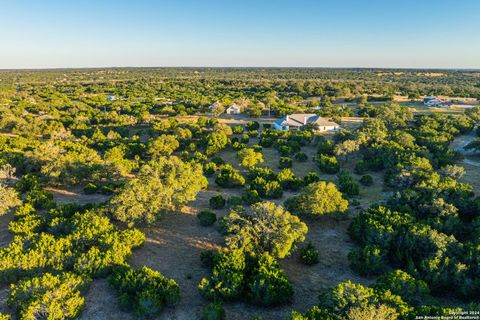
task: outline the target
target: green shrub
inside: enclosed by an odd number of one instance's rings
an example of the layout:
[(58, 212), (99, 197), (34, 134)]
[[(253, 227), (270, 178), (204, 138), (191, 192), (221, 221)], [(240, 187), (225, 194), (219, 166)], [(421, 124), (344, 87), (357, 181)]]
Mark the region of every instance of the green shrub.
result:
[(269, 306), (280, 305), (289, 302), (293, 296), (293, 288), (288, 279), (284, 271), (280, 269), (275, 259), (266, 253), (259, 258), (256, 266), (248, 283), (249, 299), (253, 304), (264, 306)]
[(214, 174), (215, 173), (217, 169), (217, 165), (213, 162), (209, 162), (204, 165), (204, 173), (206, 176), (210, 176)]
[(369, 175), (364, 175), (360, 178), (359, 182), (363, 185), (365, 186), (369, 186), (373, 185), (374, 181), (373, 182), (373, 177)]
[(242, 134), (244, 131), (244, 127), (240, 125), (236, 125), (238, 126), (233, 127), (233, 133), (236, 134)]
[(293, 152), (292, 148), (286, 145), (283, 145), (279, 147), (278, 150), (281, 156), (285, 157), (292, 154)]
[(165, 306), (171, 306), (180, 300), (180, 291), (179, 287), (175, 281), (164, 277), (158, 272), (146, 267), (136, 270), (129, 267), (117, 267), (109, 278), (109, 282), (117, 291), (119, 295), (118, 299), (121, 306), (126, 309), (133, 311), (140, 317), (145, 317), (150, 318), (159, 314)]
[(88, 183), (84, 188), (83, 190), (85, 194), (92, 194), (96, 193), (98, 189), (96, 185), (92, 183)]
[(349, 174), (349, 173), (345, 171), (341, 171), (338, 177), (339, 186), (340, 191), (341, 191), (348, 196), (354, 196), (359, 194), (359, 186), (353, 179)]
[(282, 169), (287, 168), (291, 168), (293, 164), (292, 159), (288, 157), (281, 157), (279, 161), (279, 168)]
[[(284, 271), (280, 269), (275, 259), (266, 253), (259, 256), (249, 256), (247, 258), (242, 250), (232, 250), (217, 256), (210, 254), (205, 254), (213, 264), (212, 274), (208, 279), (203, 277), (198, 288), (203, 297), (216, 301), (218, 299), (235, 301), (245, 297), (252, 303), (263, 306), (270, 306), (282, 304), (290, 301), (293, 295), (293, 289)], [(249, 269), (247, 269), (247, 260), (249, 264)]]
[(320, 181), (320, 178), (317, 173), (313, 172), (308, 172), (306, 176), (303, 179), (304, 185), (308, 185), (312, 183)]
[(114, 185), (108, 184), (109, 185), (105, 185), (100, 188), (100, 192), (105, 195), (111, 195), (115, 194), (116, 190), (116, 187)]
[(283, 193), (283, 189), (279, 182), (275, 180), (271, 181), (268, 181), (261, 177), (257, 177), (251, 182), (248, 188), (257, 192), (260, 197), (267, 198), (277, 199), (282, 197)]
[(309, 243), (301, 249), (300, 252), (300, 258), (301, 262), (307, 265), (313, 265), (318, 263), (319, 261), (319, 251), (315, 248), (311, 242), (307, 242)]
[(222, 187), (227, 188), (231, 188), (240, 187), (244, 185), (245, 183), (245, 178), (235, 169), (231, 166), (229, 165), (225, 165), (220, 171), (218, 175), (215, 180), (215, 183)]
[(52, 208), (56, 205), (55, 204), (53, 200), (53, 194), (52, 192), (40, 189), (36, 189), (29, 191), (26, 196), (25, 201), (31, 204), (34, 208), (39, 209), (48, 209)]
[(320, 154), (317, 160), (317, 164), (320, 170), (325, 173), (330, 174), (334, 174), (339, 172), (340, 168), (340, 167), (337, 160), (335, 156), (329, 156), (325, 154)]
[(227, 205), (230, 207), (239, 206), (237, 205), (242, 205), (243, 201), (242, 197), (240, 196), (231, 196), (227, 201)]
[(352, 250), (348, 256), (352, 270), (357, 273), (363, 276), (379, 275), (385, 272), (387, 263), (386, 259), (386, 255), (384, 251), (380, 248), (374, 245), (368, 245), (364, 247)]
[(49, 319), (53, 320), (70, 319), (74, 319), (78, 317), (84, 305), (84, 299), (81, 294), (82, 289), (87, 285), (88, 281), (86, 278), (70, 273), (65, 273), (58, 275), (53, 275), (48, 272), (43, 275), (29, 279), (20, 281), (16, 284), (12, 286), (8, 301), (8, 305), (16, 311), (19, 319)]
[(221, 209), (225, 207), (226, 203), (226, 201), (224, 197), (220, 194), (214, 196), (209, 199), (209, 204), (210, 208), (215, 209)]
[(215, 213), (209, 210), (202, 210), (204, 211), (200, 211), (197, 216), (202, 226), (210, 226), (214, 224), (216, 222), (217, 218)]
[(296, 153), (294, 157), (295, 159), (296, 160), (300, 162), (304, 162), (308, 160), (308, 156), (303, 152), (300, 152)]
[(214, 163), (218, 166), (225, 164), (225, 162), (220, 156), (216, 155), (212, 157), (211, 160)]
[(244, 289), (244, 274), (246, 265), (244, 253), (239, 250), (232, 250), (229, 252), (221, 255), (217, 260), (213, 268), (212, 274), (210, 278), (203, 278), (200, 283), (198, 289), (203, 297), (213, 300), (219, 298), (226, 300), (235, 300), (241, 297)]
[(261, 127), (260, 126), (259, 122), (255, 121), (251, 121), (246, 124), (246, 128), (248, 131), (252, 131), (257, 130)]
[(220, 254), (218, 251), (214, 250), (202, 250), (200, 253), (200, 258), (202, 266), (212, 268), (216, 263), (220, 256)]
[(361, 160), (356, 163), (354, 170), (355, 173), (361, 175), (366, 173), (369, 169), (369, 167), (368, 162)]
[(226, 318), (225, 313), (225, 311), (221, 303), (217, 302), (212, 302), (214, 303), (210, 303), (203, 308), (202, 313), (200, 320), (223, 320)]
[(262, 201), (262, 200), (257, 190), (247, 189), (247, 191), (246, 189), (242, 195), (242, 198), (243, 202), (250, 205), (258, 202)]
[(40, 182), (38, 177), (32, 174), (26, 174), (22, 176), (22, 178), (16, 183), (15, 188), (20, 192), (27, 192), (35, 190), (41, 189)]
[(404, 300), (414, 305), (418, 305), (431, 301), (430, 291), (427, 284), (424, 281), (415, 279), (414, 277), (401, 270), (396, 270), (379, 277), (376, 281), (374, 288), (380, 291), (389, 291), (396, 295), (400, 296)]

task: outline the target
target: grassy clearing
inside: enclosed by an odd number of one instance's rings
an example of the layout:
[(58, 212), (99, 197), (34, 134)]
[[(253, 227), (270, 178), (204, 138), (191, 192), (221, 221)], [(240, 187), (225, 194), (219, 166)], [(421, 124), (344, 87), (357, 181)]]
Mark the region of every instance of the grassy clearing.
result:
[(472, 164), (461, 163), (463, 164), (459, 164), (464, 167), (466, 171), (465, 175), (459, 181), (464, 182), (472, 185), (473, 189), (477, 196), (480, 195), (480, 167), (471, 165)]

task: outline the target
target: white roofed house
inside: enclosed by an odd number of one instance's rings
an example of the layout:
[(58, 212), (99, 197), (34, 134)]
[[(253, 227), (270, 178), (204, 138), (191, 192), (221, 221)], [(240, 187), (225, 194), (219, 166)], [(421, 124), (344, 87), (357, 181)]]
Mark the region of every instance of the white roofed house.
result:
[(217, 106), (223, 105), (218, 101), (217, 101), (215, 102), (210, 105), (209, 105), (208, 109), (211, 110), (215, 108)]
[(226, 113), (231, 115), (236, 114), (241, 114), (243, 107), (237, 104), (232, 104), (226, 109)]
[(285, 131), (300, 130), (307, 126), (315, 126), (317, 132), (334, 132), (340, 130), (340, 125), (334, 122), (315, 114), (291, 114), (284, 117), (274, 122), (274, 129)]

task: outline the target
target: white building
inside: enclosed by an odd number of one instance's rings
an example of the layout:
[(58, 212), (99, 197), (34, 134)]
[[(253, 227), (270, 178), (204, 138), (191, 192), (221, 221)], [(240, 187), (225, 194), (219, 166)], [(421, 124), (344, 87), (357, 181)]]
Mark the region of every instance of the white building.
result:
[(226, 113), (230, 115), (236, 115), (241, 114), (242, 110), (242, 107), (240, 105), (236, 104), (232, 104), (226, 109)]
[(117, 97), (113, 95), (110, 95), (106, 97), (107, 101), (113, 101), (117, 100)]
[(441, 100), (434, 96), (425, 96), (423, 102), (425, 106), (443, 108), (449, 108), (451, 104), (445, 101)]
[(334, 132), (340, 130), (340, 125), (334, 122), (330, 121), (315, 114), (291, 114), (284, 117), (274, 122), (274, 129), (285, 131), (299, 130), (308, 125), (312, 124), (318, 126), (318, 132)]
[(221, 102), (217, 101), (215, 102), (210, 105), (209, 105), (208, 109), (211, 110), (215, 108), (217, 106), (221, 106), (222, 104)]

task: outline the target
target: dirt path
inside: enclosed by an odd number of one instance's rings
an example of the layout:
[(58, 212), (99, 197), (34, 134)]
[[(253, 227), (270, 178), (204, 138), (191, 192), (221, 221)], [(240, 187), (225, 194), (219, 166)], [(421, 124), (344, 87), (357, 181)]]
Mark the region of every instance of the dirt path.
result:
[(476, 154), (476, 152), (470, 150), (466, 150), (463, 148), (473, 141), (478, 138), (476, 131), (476, 126), (471, 132), (465, 135), (461, 135), (455, 138), (451, 145), (451, 146), (454, 150), (459, 152), (463, 154), (465, 157), (462, 161), (463, 163), (478, 167), (480, 167), (480, 160), (473, 159), (471, 158), (467, 158), (472, 156)]

